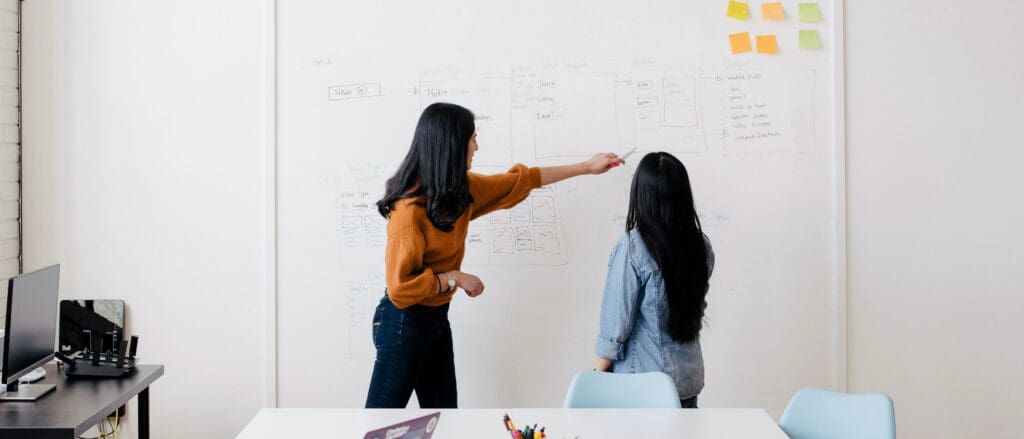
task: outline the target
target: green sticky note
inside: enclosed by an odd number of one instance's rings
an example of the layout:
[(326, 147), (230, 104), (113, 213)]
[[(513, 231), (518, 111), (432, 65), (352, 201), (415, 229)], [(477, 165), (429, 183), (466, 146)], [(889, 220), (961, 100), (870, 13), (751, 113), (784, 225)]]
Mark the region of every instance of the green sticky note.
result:
[(818, 30), (799, 30), (799, 47), (802, 49), (817, 49), (821, 48), (821, 43)]
[(799, 3), (799, 18), (801, 22), (817, 22), (821, 20), (821, 16), (819, 7), (818, 3)]

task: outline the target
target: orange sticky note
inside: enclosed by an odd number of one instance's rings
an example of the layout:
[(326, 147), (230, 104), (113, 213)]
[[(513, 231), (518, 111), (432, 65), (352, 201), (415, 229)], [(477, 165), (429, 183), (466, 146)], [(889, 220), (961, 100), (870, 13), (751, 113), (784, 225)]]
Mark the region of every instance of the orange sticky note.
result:
[(780, 20), (784, 19), (784, 10), (781, 2), (775, 2), (771, 3), (761, 3), (762, 13), (763, 19), (768, 20)]
[(770, 54), (774, 54), (778, 53), (777, 41), (775, 35), (757, 35), (756, 37), (757, 53)]
[(749, 33), (747, 32), (742, 32), (744, 33), (730, 34), (729, 37), (732, 53), (737, 54), (751, 52), (752, 48)]
[(747, 3), (737, 1), (733, 0), (730, 0), (728, 4), (727, 13), (727, 17), (735, 18), (741, 20), (747, 20), (749, 13), (749, 7)]

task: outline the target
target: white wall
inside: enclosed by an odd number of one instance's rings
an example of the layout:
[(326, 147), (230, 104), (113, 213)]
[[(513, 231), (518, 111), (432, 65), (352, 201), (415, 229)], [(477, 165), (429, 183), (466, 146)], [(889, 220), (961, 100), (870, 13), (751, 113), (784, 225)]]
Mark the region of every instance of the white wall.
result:
[(914, 0), (898, 2), (846, 2), (849, 254), (849, 381), (851, 392), (889, 392), (895, 400), (900, 438), (1020, 438), (1024, 427), (1024, 289), (1021, 278), (1024, 273), (1024, 172), (1024, 146), (1019, 129), (1024, 119), (1024, 53), (1018, 44), (1024, 3), (1006, 0), (979, 4), (950, 0)]
[[(59, 261), (64, 264), (64, 294), (69, 297), (120, 297), (128, 300), (132, 329), (143, 336), (145, 360), (167, 364), (167, 375), (153, 387), (154, 437), (231, 437), (273, 391), (265, 377), (274, 362), (263, 357), (268, 320), (263, 308), (267, 277), (267, 161), (267, 77), (272, 71), (267, 47), (269, 12), (262, 2), (120, 2), (35, 0), (24, 3), (24, 219), (26, 270)], [(1018, 202), (1024, 182), (1018, 169), (1024, 155), (1016, 129), (1024, 115), (1024, 87), (1018, 78), (1024, 68), (1015, 30), (1024, 7), (1015, 1), (973, 6), (951, 1), (846, 2), (849, 272), (849, 388), (857, 392), (887, 392), (895, 398), (901, 438), (1013, 437), (1024, 428), (1024, 343), (1020, 342), (1024, 293), (1021, 286), (1024, 210)], [(221, 343), (193, 347), (214, 335)], [(218, 366), (211, 372), (198, 365), (203, 360)]]
[[(0, 4), (0, 279), (4, 279), (17, 275), (20, 269), (20, 169), (20, 105), (18, 93), (19, 87), (19, 53), (20, 31), (19, 12), (20, 0), (2, 0)], [(0, 325), (5, 321), (6, 305), (6, 295), (0, 294)]]
[[(150, 389), (153, 437), (233, 437), (264, 404), (267, 383), (265, 298), (267, 294), (268, 202), (267, 170), (270, 91), (268, 10), (264, 1), (46, 1), (25, 2), (25, 180), (25, 270), (61, 262), (63, 298), (121, 298), (127, 301), (129, 331), (140, 335), (140, 354), (145, 362), (166, 364), (166, 374)], [(134, 406), (128, 414), (134, 423)]]

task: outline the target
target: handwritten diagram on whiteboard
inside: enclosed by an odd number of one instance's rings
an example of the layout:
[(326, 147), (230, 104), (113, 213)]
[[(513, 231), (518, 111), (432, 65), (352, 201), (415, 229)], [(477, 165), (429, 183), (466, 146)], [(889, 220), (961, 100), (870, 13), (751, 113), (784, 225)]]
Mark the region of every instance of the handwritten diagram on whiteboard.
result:
[(731, 72), (719, 76), (717, 83), (721, 85), (721, 98), (724, 147), (726, 152), (759, 152), (804, 150), (812, 142), (814, 134), (813, 71), (777, 71), (773, 72)]
[[(645, 70), (620, 73), (598, 72), (520, 72), (515, 75), (419, 80), (411, 88), (395, 87), (388, 89), (418, 95), (420, 109), (434, 102), (452, 102), (474, 110), (481, 148), (476, 159), (478, 163), (488, 165), (509, 165), (516, 160), (581, 157), (604, 151), (623, 151), (636, 147), (641, 151), (665, 151), (677, 153), (755, 153), (809, 151), (814, 138), (813, 70), (735, 71), (706, 74), (699, 71), (661, 70)], [(361, 98), (382, 96), (382, 85), (367, 82), (330, 86), (329, 101), (343, 105), (359, 105), (367, 100)]]
[[(467, 241), (466, 264), (505, 265), (562, 265), (567, 261), (555, 192), (548, 188), (541, 188), (536, 190), (523, 202), (512, 209), (497, 211), (471, 223)], [(337, 211), (337, 236), (341, 267), (379, 266), (383, 263), (387, 221), (377, 212), (375, 203), (381, 194), (383, 182), (380, 187), (365, 186), (339, 190), (336, 195)]]
[(703, 123), (703, 114), (699, 99), (698, 90), (700, 78), (699, 73), (661, 72), (644, 72), (631, 76), (631, 104), (635, 141), (637, 148), (643, 150), (661, 150), (677, 152), (705, 152), (707, 148)]
[(337, 232), (340, 258), (342, 266), (378, 265), (383, 262), (383, 250), (386, 244), (386, 220), (378, 213), (375, 202), (381, 197), (383, 190), (383, 182), (378, 187), (360, 186), (340, 190), (337, 194), (335, 200), (337, 208)]
[[(614, 73), (602, 71), (536, 71), (521, 68), (514, 74), (418, 79), (408, 87), (369, 81), (329, 86), (330, 105), (358, 106), (389, 94), (407, 94), (415, 104), (406, 110), (414, 114), (433, 102), (453, 102), (474, 111), (481, 147), (474, 160), (491, 174), (514, 162), (585, 157), (600, 151), (624, 151), (635, 146), (640, 152), (657, 150), (689, 154), (793, 153), (810, 150), (814, 137), (813, 70), (737, 71), (707, 74), (698, 70), (652, 69)], [(562, 265), (567, 263), (566, 243), (561, 229), (556, 192), (541, 188), (514, 209), (493, 213), (471, 225), (468, 237), (465, 264), (520, 265)], [(338, 248), (342, 267), (380, 265), (386, 240), (386, 220), (377, 213), (375, 203), (382, 193), (384, 181), (391, 170), (377, 163), (374, 174), (348, 182), (335, 192)]]
[(542, 74), (524, 78), (516, 83), (522, 88), (516, 96), (533, 103), (531, 114), (533, 134), (534, 157), (539, 158), (584, 156), (603, 151), (621, 150), (621, 142), (617, 127), (615, 75), (598, 73), (588, 74)]
[[(485, 245), (487, 250), (487, 263), (498, 265), (562, 265), (566, 263), (566, 254), (555, 194), (551, 189), (542, 188), (536, 190), (524, 201), (512, 209), (494, 212), (478, 220), (477, 224), (471, 225), (470, 233), (481, 238), (481, 244)], [(483, 261), (478, 259), (467, 263)]]

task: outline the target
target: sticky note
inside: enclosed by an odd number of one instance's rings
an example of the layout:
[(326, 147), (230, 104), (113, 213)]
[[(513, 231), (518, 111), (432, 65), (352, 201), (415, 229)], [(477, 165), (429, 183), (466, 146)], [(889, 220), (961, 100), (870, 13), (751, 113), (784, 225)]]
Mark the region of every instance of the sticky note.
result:
[(752, 48), (749, 33), (745, 31), (744, 33), (730, 34), (729, 37), (732, 53), (737, 54), (751, 52)]
[(776, 35), (757, 35), (756, 37), (757, 53), (770, 54), (774, 54), (778, 53), (778, 48), (776, 39)]
[(821, 48), (821, 44), (818, 30), (799, 30), (799, 47), (802, 49), (817, 49)]
[(799, 9), (799, 18), (801, 22), (817, 22), (821, 20), (821, 16), (819, 7), (818, 3), (801, 3), (798, 5)]
[(771, 3), (761, 3), (762, 15), (763, 19), (768, 20), (780, 20), (784, 19), (784, 10), (781, 2), (775, 2)]
[(735, 18), (741, 20), (747, 20), (749, 13), (749, 7), (747, 3), (731, 0), (728, 2), (727, 17)]

